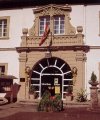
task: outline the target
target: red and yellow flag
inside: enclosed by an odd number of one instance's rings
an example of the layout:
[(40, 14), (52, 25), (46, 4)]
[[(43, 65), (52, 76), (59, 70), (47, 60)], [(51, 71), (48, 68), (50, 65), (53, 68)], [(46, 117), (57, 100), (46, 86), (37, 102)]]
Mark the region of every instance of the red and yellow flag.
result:
[(47, 38), (50, 31), (50, 29), (48, 25), (46, 25), (45, 28), (45, 30), (42, 37), (40, 42), (39, 45), (40, 46), (44, 43)]

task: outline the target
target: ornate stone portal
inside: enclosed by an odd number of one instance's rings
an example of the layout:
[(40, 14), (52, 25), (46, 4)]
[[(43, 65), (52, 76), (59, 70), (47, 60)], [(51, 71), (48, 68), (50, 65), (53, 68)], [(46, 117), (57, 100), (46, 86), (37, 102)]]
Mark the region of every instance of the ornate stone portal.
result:
[[(71, 7), (68, 5), (63, 6), (61, 5), (55, 5), (51, 4), (46, 6), (38, 7), (33, 10), (35, 17), (34, 23), (31, 29), (30, 28), (28, 33), (28, 29), (24, 28), (23, 30), (23, 34), (21, 37), (22, 41), (20, 47), (16, 48), (19, 53), (19, 66), (20, 82), (21, 86), (19, 94), (19, 99), (29, 99), (29, 87), (31, 84), (35, 84), (33, 85), (38, 87), (37, 88), (36, 92), (38, 93), (38, 97), (36, 98), (41, 98), (42, 94), (42, 88), (44, 83), (42, 83), (43, 79), (47, 79), (47, 77), (53, 78), (50, 76), (52, 75), (54, 79), (58, 78), (58, 84), (60, 81), (60, 90), (62, 97), (63, 100), (66, 93), (67, 86), (69, 86), (68, 81), (72, 80), (74, 84), (74, 88), (72, 83), (69, 85), (73, 87), (73, 92), (75, 95), (75, 91), (80, 90), (80, 87), (84, 89), (85, 85), (85, 70), (86, 52), (88, 52), (89, 48), (89, 47), (84, 45), (84, 41), (83, 40), (84, 36), (82, 33), (83, 29), (82, 26), (78, 26), (76, 32), (76, 29), (72, 26), (70, 22), (71, 18), (70, 17)], [(46, 40), (43, 44), (42, 46), (38, 46), (41, 39), (41, 36), (39, 36), (39, 27), (40, 17), (44, 17), (42, 16), (50, 16), (50, 31), (52, 31), (52, 36), (49, 34)], [(61, 35), (55, 35), (53, 30), (54, 26), (54, 16), (61, 16), (59, 15), (63, 15), (65, 19), (65, 24), (64, 22), (65, 29), (65, 33)], [(46, 58), (45, 59), (45, 54), (47, 51), (47, 49), (51, 39), (51, 36), (52, 38), (52, 45), (50, 49), (52, 55), (50, 59)], [(31, 71), (29, 75), (28, 72), (25, 72), (26, 68), (30, 68)], [(48, 71), (50, 72), (50, 67), (55, 72), (50, 73), (47, 72)], [(74, 67), (76, 71), (77, 69), (77, 74), (75, 74), (76, 72), (75, 70), (74, 72), (72, 76), (72, 71), (73, 70)], [(43, 72), (47, 69), (46, 74)], [(37, 84), (33, 82), (37, 80)], [(48, 65), (45, 65), (45, 60)], [(61, 61), (63, 63), (60, 65)], [(71, 73), (70, 74), (70, 75), (67, 74)]]

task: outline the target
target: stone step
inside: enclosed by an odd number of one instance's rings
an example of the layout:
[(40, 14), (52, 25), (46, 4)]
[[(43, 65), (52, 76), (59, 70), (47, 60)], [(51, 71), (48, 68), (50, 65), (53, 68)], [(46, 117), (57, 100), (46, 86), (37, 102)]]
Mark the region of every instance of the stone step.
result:
[[(81, 102), (71, 101), (65, 102), (67, 101), (63, 101), (64, 108), (65, 107), (89, 107), (90, 106), (90, 102)], [(22, 100), (18, 101), (18, 104), (27, 104), (34, 105), (38, 105), (40, 101), (40, 99), (34, 99), (32, 100)]]
[(71, 102), (67, 102), (65, 103), (65, 107), (89, 107), (90, 106), (90, 102), (89, 101), (87, 102), (82, 102), (70, 101)]
[(18, 104), (27, 104), (38, 105), (40, 101), (41, 100), (32, 99), (34, 100), (22, 100), (18, 101)]

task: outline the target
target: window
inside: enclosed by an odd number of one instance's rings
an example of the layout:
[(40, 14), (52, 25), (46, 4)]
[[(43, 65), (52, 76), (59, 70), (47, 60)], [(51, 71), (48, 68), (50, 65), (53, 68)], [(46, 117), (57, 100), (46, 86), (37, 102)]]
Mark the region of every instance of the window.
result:
[(9, 36), (9, 17), (0, 17), (0, 38), (8, 38)]
[(99, 37), (100, 35), (100, 10), (99, 12)]
[(6, 63), (0, 63), (0, 75), (8, 74), (7, 73), (8, 64)]
[(40, 26), (39, 35), (42, 35), (44, 33), (45, 27), (46, 25), (50, 25), (50, 17), (48, 16), (46, 17), (40, 17)]
[(59, 34), (57, 35), (61, 34), (64, 34), (65, 30), (64, 32), (64, 16), (54, 16), (54, 34)]
[(0, 75), (4, 74), (5, 70), (5, 66), (0, 66)]

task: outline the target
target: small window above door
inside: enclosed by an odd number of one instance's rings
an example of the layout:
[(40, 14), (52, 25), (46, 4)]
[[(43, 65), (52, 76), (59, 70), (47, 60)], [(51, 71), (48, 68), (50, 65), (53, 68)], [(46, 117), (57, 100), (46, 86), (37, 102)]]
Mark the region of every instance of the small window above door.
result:
[(65, 22), (65, 17), (63, 16), (54, 16), (54, 34), (57, 35), (61, 35), (65, 33), (65, 24), (64, 26)]

